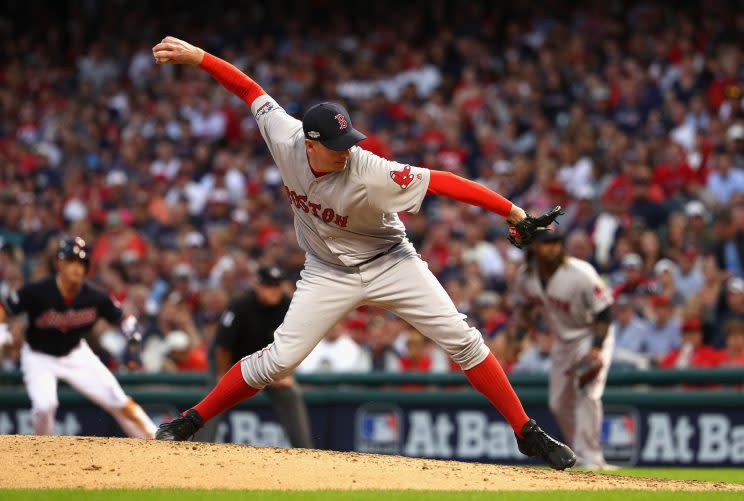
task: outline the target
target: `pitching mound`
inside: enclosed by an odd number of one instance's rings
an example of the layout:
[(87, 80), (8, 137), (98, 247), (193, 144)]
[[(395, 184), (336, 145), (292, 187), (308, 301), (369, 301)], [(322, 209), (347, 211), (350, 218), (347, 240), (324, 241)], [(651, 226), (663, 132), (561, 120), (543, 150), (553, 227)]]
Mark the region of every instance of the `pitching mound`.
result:
[(709, 490), (734, 490), (743, 487), (716, 483), (611, 477), (582, 472), (558, 472), (542, 469), (405, 458), (394, 456), (293, 449), (281, 449), (222, 444), (174, 443), (130, 439), (83, 437), (45, 437), (6, 435), (0, 437), (0, 457), (6, 458), (0, 476), (0, 488), (181, 488), (314, 490), (325, 489), (521, 490), (578, 489)]

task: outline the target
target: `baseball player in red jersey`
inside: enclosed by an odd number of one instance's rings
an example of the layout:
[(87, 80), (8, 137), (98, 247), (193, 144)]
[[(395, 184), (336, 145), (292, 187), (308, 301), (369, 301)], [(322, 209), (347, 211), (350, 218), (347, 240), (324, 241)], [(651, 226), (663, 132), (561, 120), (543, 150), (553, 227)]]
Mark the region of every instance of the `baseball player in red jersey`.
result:
[(306, 252), (306, 262), (285, 319), (275, 332), (273, 344), (238, 361), (200, 403), (159, 428), (155, 438), (166, 440), (187, 440), (208, 420), (291, 372), (313, 349), (329, 329), (359, 305), (375, 305), (391, 311), (439, 344), (461, 367), (472, 385), (492, 402), (513, 428), (520, 451), (529, 456), (540, 456), (556, 470), (572, 467), (576, 459), (570, 448), (547, 435), (527, 415), (497, 360), (490, 352), (477, 329), (470, 327), (408, 240), (397, 212), (417, 212), (427, 194), (441, 195), (481, 207), (505, 217), (517, 230), (532, 219), (520, 208), (485, 187), (452, 174), (388, 161), (356, 146), (365, 136), (354, 128), (346, 110), (336, 103), (321, 103), (310, 108), (301, 121), (290, 116), (258, 84), (229, 63), (174, 37), (166, 37), (152, 49), (156, 62), (197, 65), (251, 107), (261, 133), (279, 169), (294, 218), (298, 242)]

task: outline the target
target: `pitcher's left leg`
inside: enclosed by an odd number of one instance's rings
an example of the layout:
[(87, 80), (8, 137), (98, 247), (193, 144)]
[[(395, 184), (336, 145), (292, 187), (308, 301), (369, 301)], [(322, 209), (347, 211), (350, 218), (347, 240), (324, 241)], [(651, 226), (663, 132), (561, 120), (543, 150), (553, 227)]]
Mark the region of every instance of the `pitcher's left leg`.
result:
[(459, 313), (445, 290), (429, 270), (425, 262), (416, 256), (406, 258), (374, 279), (368, 286), (368, 299), (393, 312), (442, 347), (465, 372), (472, 385), (487, 397), (504, 416), (518, 435), (529, 419), (498, 362), (485, 344), (478, 330), (468, 325), (463, 314)]
[(460, 365), (473, 387), (483, 394), (506, 419), (514, 431), (520, 451), (529, 456), (542, 456), (553, 468), (561, 470), (573, 466), (576, 458), (570, 448), (555, 440), (538, 427), (534, 420), (529, 419), (498, 361), (486, 346), (479, 331), (465, 323), (465, 315), (460, 314), (444, 289), (428, 268), (427, 264), (417, 256), (409, 256), (376, 276), (367, 285), (368, 301), (392, 311), (439, 345)]

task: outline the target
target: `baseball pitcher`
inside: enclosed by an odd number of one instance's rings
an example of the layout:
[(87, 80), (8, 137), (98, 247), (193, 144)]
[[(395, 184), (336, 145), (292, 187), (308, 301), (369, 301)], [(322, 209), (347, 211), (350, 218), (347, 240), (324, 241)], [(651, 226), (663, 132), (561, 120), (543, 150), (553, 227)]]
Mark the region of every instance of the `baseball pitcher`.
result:
[(330, 328), (360, 304), (375, 305), (393, 312), (440, 345), (462, 368), (473, 386), (490, 400), (512, 426), (523, 454), (543, 457), (553, 468), (564, 469), (573, 465), (576, 457), (568, 447), (546, 435), (527, 415), (498, 362), (485, 345), (480, 333), (466, 322), (407, 238), (398, 211), (417, 212), (427, 194), (441, 195), (478, 206), (504, 216), (513, 226), (513, 242), (523, 246), (541, 227), (520, 208), (485, 187), (452, 174), (389, 161), (356, 146), (366, 137), (354, 128), (346, 110), (338, 104), (325, 102), (309, 108), (301, 122), (288, 114), (258, 84), (229, 63), (174, 37), (166, 37), (152, 49), (156, 62), (198, 65), (249, 106), (282, 176), (283, 189), (292, 210), (298, 243), (306, 251), (306, 262), (286, 316), (274, 335), (274, 343), (235, 364), (205, 399), (172, 422), (161, 425), (155, 438), (170, 440), (186, 440), (210, 418), (289, 374), (312, 350)]
[(154, 438), (156, 427), (140, 406), (124, 393), (117, 380), (92, 351), (84, 338), (101, 317), (112, 325), (119, 325), (123, 333), (130, 339), (138, 339), (137, 320), (131, 315), (125, 315), (106, 293), (86, 282), (84, 277), (90, 263), (91, 249), (81, 237), (60, 240), (57, 254), (57, 275), (27, 284), (3, 299), (0, 309), (0, 322), (4, 322), (9, 315), (28, 314), (28, 325), (21, 353), (21, 367), (23, 378), (32, 406), (32, 422), (36, 435), (48, 435), (54, 432), (55, 415), (58, 406), (57, 381), (61, 379), (113, 416), (128, 436), (138, 438)]
[(546, 232), (537, 236), (529, 252), (528, 262), (518, 272), (514, 298), (525, 316), (529, 307), (542, 307), (543, 316), (556, 337), (551, 353), (551, 368), (549, 380), (549, 405), (558, 422), (564, 436), (577, 455), (577, 465), (594, 469), (608, 469), (600, 445), (600, 429), (602, 418), (602, 398), (614, 344), (614, 335), (611, 327), (610, 307), (612, 303), (612, 293), (589, 263), (564, 254), (561, 234), (554, 232)]

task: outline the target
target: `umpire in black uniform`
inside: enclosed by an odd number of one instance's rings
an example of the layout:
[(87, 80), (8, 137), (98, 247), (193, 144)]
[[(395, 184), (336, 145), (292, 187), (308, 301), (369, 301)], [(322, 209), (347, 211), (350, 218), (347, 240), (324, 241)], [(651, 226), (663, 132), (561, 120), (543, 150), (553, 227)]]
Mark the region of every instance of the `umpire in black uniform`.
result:
[[(214, 357), (217, 381), (237, 362), (245, 356), (261, 350), (274, 341), (274, 330), (282, 323), (290, 304), (291, 298), (282, 289), (284, 274), (280, 268), (274, 266), (258, 269), (258, 282), (254, 289), (233, 300), (221, 317), (214, 343)], [(301, 390), (291, 375), (266, 387), (264, 391), (271, 401), (292, 447), (303, 448), (313, 448), (308, 415)], [(213, 442), (216, 432), (216, 425), (210, 431), (208, 424), (202, 433), (197, 433), (196, 438)]]

